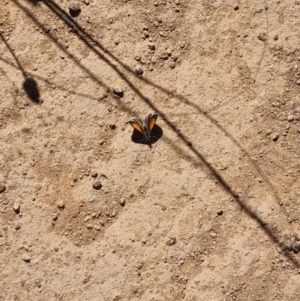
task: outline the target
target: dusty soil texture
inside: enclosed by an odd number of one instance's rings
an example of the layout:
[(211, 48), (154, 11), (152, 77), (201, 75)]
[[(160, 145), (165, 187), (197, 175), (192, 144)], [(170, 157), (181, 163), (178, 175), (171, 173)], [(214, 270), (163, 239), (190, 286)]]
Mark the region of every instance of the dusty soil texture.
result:
[[(86, 0), (82, 1), (52, 0), (2, 0), (0, 6), (0, 243), (0, 300), (60, 300), (64, 301), (89, 300), (111, 301), (124, 300), (195, 300), (254, 301), (263, 300), (294, 301), (300, 298), (300, 42), (300, 1), (251, 0), (186, 0)], [(151, 135), (151, 147), (125, 122), (135, 115), (144, 118), (149, 111), (160, 113)]]

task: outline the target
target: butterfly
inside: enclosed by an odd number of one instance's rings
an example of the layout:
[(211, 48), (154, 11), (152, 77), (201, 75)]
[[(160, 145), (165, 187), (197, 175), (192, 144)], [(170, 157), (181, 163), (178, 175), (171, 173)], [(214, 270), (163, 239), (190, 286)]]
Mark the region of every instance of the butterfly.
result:
[(137, 117), (133, 117), (126, 122), (126, 124), (129, 124), (136, 130), (144, 136), (144, 139), (141, 141), (145, 140), (147, 143), (151, 144), (151, 132), (155, 125), (157, 119), (159, 115), (159, 113), (150, 113), (146, 115), (145, 120), (141, 120), (141, 119)]

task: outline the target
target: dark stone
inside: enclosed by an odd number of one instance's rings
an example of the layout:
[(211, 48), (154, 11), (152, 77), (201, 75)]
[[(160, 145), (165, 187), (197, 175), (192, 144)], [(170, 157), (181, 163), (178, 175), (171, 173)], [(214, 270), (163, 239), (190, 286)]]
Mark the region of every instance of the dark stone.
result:
[(100, 181), (98, 181), (93, 184), (93, 188), (96, 190), (100, 190), (102, 187), (102, 185)]

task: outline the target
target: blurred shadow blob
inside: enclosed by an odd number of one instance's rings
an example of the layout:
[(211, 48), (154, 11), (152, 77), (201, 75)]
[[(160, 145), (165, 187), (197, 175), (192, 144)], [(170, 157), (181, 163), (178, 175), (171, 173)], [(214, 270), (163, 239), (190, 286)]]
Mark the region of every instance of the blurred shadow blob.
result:
[(134, 143), (142, 144), (151, 146), (151, 145), (155, 143), (162, 137), (163, 133), (163, 129), (156, 124), (155, 125), (152, 131), (151, 132), (150, 141), (146, 141), (145, 136), (138, 131), (134, 129), (131, 138)]
[(35, 103), (40, 103), (40, 94), (38, 88), (37, 82), (32, 78), (28, 77), (23, 84), (23, 87), (26, 93), (30, 99), (32, 101)]

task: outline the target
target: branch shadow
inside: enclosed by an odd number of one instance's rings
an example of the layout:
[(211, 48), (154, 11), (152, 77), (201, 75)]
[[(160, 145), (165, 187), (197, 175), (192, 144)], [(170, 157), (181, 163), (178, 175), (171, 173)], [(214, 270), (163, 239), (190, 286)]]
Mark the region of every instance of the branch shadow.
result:
[(39, 1), (40, 2), (42, 0), (26, 0), (29, 2), (33, 4), (33, 5), (37, 5)]
[(33, 78), (29, 77), (28, 76), (25, 80), (24, 84), (23, 82), (23, 87), (29, 98), (35, 103), (40, 103), (40, 95), (37, 83)]
[[(280, 203), (280, 199), (273, 186), (264, 174), (260, 167), (252, 160), (250, 155), (234, 137), (221, 126), (217, 120), (185, 97), (179, 94), (173, 93), (160, 85), (156, 84), (145, 78), (136, 76), (135, 72), (116, 57), (105, 49), (101, 44), (87, 33), (64, 11), (55, 3), (50, 0), (39, 0), (42, 2), (62, 20), (69, 26), (82, 42), (94, 52), (98, 57), (109, 65), (147, 105), (151, 107), (153, 111), (158, 112), (162, 117), (168, 126), (175, 132), (182, 142), (186, 144), (202, 164), (206, 167), (207, 173), (213, 176), (222, 186), (225, 191), (233, 197), (236, 202), (240, 205), (242, 209), (250, 218), (254, 219), (259, 226), (273, 242), (274, 244), (278, 244), (279, 240), (267, 223), (262, 220), (251, 208), (246, 205), (244, 200), (234, 191), (226, 180), (222, 177), (196, 148), (192, 144), (189, 139), (176, 129), (175, 125), (149, 100), (118, 67), (114, 62), (116, 62), (129, 73), (135, 75), (136, 80), (139, 80), (158, 89), (163, 93), (170, 94), (179, 99), (186, 104), (190, 106), (210, 121), (219, 130), (227, 137), (245, 154), (255, 170), (259, 173), (261, 177), (270, 188), (277, 202)], [(91, 71), (80, 63), (79, 60), (75, 59), (69, 51), (64, 48), (62, 44), (58, 41), (50, 34), (47, 36), (62, 50), (83, 70), (95, 81), (99, 84), (105, 86)], [(37, 25), (42, 29), (42, 24), (24, 7), (15, 0), (13, 0), (34, 22)], [(289, 253), (283, 254), (293, 263), (295, 267), (299, 268), (300, 266), (297, 260)], [(190, 156), (183, 151), (179, 146), (172, 143), (178, 153), (190, 159)], [(97, 46), (103, 53), (94, 47)], [(108, 57), (114, 61), (111, 62)], [(32, 0), (26, 0), (32, 2)], [(198, 164), (199, 162), (194, 162)]]
[[(88, 98), (89, 99), (98, 101), (99, 99), (99, 97), (94, 97), (94, 96), (83, 93), (74, 92), (73, 90), (70, 90), (62, 86), (61, 86), (55, 82), (53, 82), (37, 74), (31, 73), (32, 72), (27, 72), (25, 73), (29, 75), (29, 78), (36, 78), (50, 86), (54, 86), (58, 89), (62, 91), (68, 92), (68, 93), (82, 97)], [(12, 63), (5, 59), (0, 57), (0, 61), (16, 69), (20, 70), (18, 66)]]
[(3, 36), (1, 32), (0, 31), (0, 36), (2, 40), (8, 49), (12, 56), (16, 62), (23, 75), (24, 79), (23, 85), (22, 85), (25, 92), (31, 101), (37, 104), (40, 103), (40, 95), (38, 85), (34, 78), (28, 76), (17, 57), (12, 49), (9, 44)]

